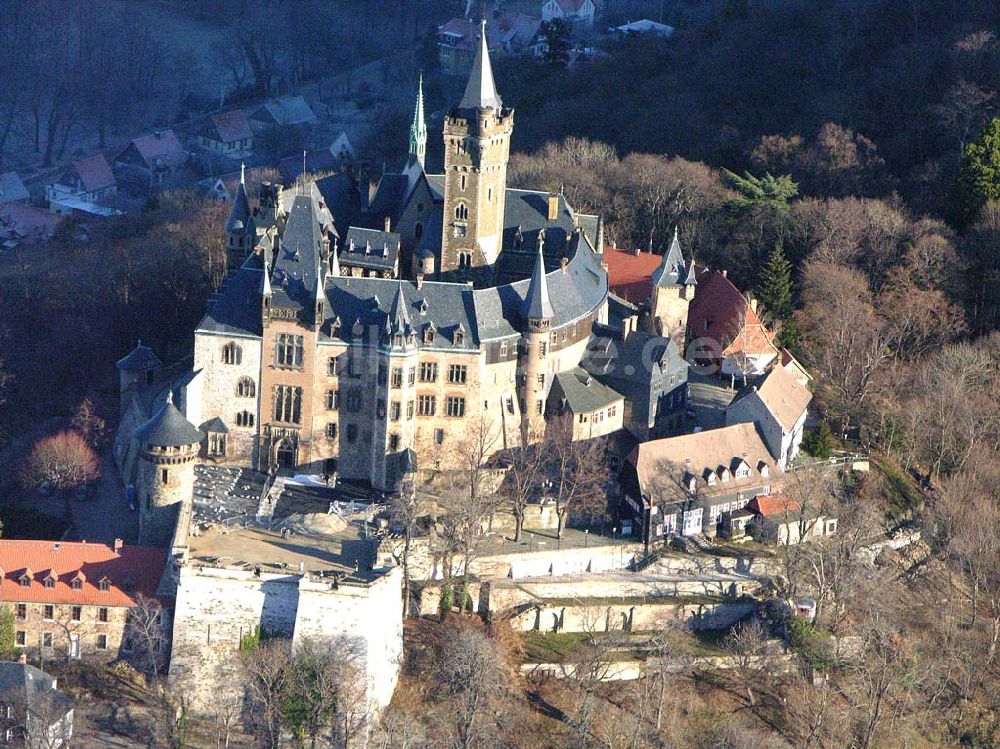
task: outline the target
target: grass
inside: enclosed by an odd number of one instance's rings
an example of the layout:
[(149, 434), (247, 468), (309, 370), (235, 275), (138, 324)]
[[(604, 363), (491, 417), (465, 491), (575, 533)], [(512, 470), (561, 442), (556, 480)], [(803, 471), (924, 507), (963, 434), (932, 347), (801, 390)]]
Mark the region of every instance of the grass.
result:
[(571, 656), (581, 651), (589, 638), (588, 633), (579, 633), (571, 632), (557, 633), (527, 632), (522, 635), (522, 642), (526, 662), (561, 662), (566, 660)]
[(895, 462), (885, 458), (880, 458), (873, 462), (882, 477), (881, 492), (887, 507), (887, 513), (896, 521), (912, 518), (924, 503), (924, 496), (914, 479), (903, 471)]

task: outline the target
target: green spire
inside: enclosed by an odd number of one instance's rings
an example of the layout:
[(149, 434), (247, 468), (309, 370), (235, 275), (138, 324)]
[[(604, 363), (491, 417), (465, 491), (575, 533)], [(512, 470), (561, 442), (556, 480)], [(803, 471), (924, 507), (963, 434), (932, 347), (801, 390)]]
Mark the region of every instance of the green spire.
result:
[(415, 158), (423, 170), (425, 163), (427, 132), (424, 114), (424, 103), (422, 85), (422, 71), (419, 78), (416, 104), (409, 137), (409, 154)]

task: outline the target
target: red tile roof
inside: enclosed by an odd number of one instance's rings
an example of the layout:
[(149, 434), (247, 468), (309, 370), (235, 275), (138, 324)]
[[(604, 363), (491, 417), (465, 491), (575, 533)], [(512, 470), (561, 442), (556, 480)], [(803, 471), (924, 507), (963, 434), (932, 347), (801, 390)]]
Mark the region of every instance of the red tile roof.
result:
[(158, 166), (169, 167), (181, 165), (186, 162), (188, 155), (179, 142), (173, 130), (168, 129), (135, 138), (132, 142), (137, 151), (148, 166)]
[(9, 203), (0, 205), (0, 225), (11, 229), (26, 242), (38, 241), (50, 238), (58, 224), (63, 220), (61, 216), (48, 211), (21, 203)]
[(608, 279), (610, 291), (634, 304), (639, 304), (647, 301), (651, 294), (651, 276), (662, 260), (662, 256), (647, 252), (636, 253), (630, 250), (605, 247), (603, 258), (608, 268)]
[[(0, 600), (12, 601), (128, 607), (135, 605), (135, 597), (140, 594), (151, 598), (155, 596), (167, 560), (167, 549), (133, 546), (123, 546), (119, 554), (109, 545), (83, 542), (62, 542), (23, 540), (0, 540)], [(86, 579), (80, 590), (72, 589), (71, 581), (80, 571)], [(27, 569), (31, 571), (33, 579), (29, 586), (21, 586), (20, 579)], [(51, 574), (57, 578), (54, 588), (46, 588), (43, 582)], [(106, 577), (109, 583), (108, 590), (100, 590), (99, 581)]]
[(708, 338), (719, 342), (723, 347), (723, 355), (736, 354), (758, 355), (771, 353), (777, 355), (772, 335), (766, 329), (755, 311), (749, 307), (747, 299), (721, 271), (704, 270), (699, 272), (697, 290), (689, 307), (688, 324), (693, 338)]
[(222, 143), (229, 143), (252, 138), (252, 130), (242, 110), (233, 110), (212, 115), (211, 120), (215, 134)]
[(748, 503), (747, 509), (764, 517), (770, 517), (798, 511), (800, 507), (799, 503), (782, 495), (778, 494), (776, 495), (765, 495), (757, 496)]
[(111, 168), (103, 154), (97, 155), (75, 162), (73, 166), (86, 192), (93, 192), (117, 185), (117, 181)]

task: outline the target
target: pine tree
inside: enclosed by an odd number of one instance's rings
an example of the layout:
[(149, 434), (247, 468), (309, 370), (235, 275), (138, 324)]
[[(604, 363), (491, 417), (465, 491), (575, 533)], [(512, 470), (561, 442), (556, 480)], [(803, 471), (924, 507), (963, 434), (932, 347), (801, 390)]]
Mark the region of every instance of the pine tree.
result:
[(980, 135), (973, 141), (966, 144), (959, 172), (956, 194), (956, 208), (961, 219), (966, 222), (974, 219), (986, 201), (1000, 199), (1000, 118), (993, 118)]
[(762, 271), (757, 291), (757, 297), (774, 319), (780, 321), (786, 321), (790, 319), (793, 311), (792, 286), (792, 266), (785, 256), (783, 250), (782, 243), (779, 239), (775, 244), (769, 256), (768, 261)]
[(827, 421), (823, 420), (814, 428), (807, 431), (803, 440), (802, 446), (808, 453), (814, 457), (822, 460), (826, 460), (830, 458), (835, 444), (832, 432)]

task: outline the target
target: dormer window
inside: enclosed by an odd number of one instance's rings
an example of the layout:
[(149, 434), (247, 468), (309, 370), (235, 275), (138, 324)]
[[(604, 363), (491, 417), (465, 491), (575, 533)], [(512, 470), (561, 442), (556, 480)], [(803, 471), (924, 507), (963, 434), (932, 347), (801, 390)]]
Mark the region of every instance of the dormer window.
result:
[(341, 327), (341, 321), (339, 316), (335, 316), (331, 321), (330, 326), (331, 335), (336, 335), (339, 331)]
[(418, 310), (421, 315), (426, 314), (428, 310), (428, 305), (425, 299), (421, 299), (418, 303)]
[(50, 574), (44, 578), (43, 583), (44, 587), (50, 589), (55, 587), (56, 582), (56, 578), (51, 574)]
[(769, 467), (764, 461), (760, 461), (758, 468), (759, 472), (761, 476), (766, 478), (769, 474)]
[(79, 577), (75, 577), (71, 582), (71, 588), (74, 590), (82, 590), (83, 586), (83, 580)]
[(98, 581), (98, 589), (103, 592), (109, 591), (110, 586), (110, 582), (108, 578), (104, 577)]
[(732, 479), (732, 475), (729, 469), (723, 466), (719, 472), (719, 476), (722, 482), (726, 482)]
[(19, 583), (21, 587), (30, 587), (33, 577), (31, 570), (29, 569), (24, 572), (19, 578)]
[(424, 335), (424, 344), (434, 344), (436, 332), (434, 324), (430, 324), (425, 328)]
[(710, 472), (707, 476), (707, 482), (709, 486), (714, 486), (717, 482), (717, 476), (715, 472)]
[(687, 485), (688, 491), (693, 492), (696, 490), (697, 482), (696, 477), (692, 476), (688, 476)]
[(454, 345), (463, 345), (464, 341), (464, 335), (465, 335), (463, 327), (461, 325), (455, 330), (454, 335)]

